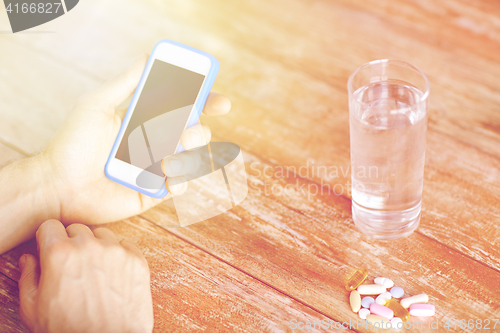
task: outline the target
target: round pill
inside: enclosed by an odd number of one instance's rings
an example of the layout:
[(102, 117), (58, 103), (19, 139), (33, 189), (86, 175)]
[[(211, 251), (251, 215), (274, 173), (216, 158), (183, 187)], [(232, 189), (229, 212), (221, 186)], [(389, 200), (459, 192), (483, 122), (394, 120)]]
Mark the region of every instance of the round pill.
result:
[(390, 292), (385, 292), (381, 294), (375, 299), (376, 304), (385, 305), (386, 302), (392, 298), (392, 296)]
[(367, 316), (371, 313), (369, 309), (365, 308), (359, 310), (358, 314), (361, 320), (362, 319), (366, 319)]
[(369, 308), (371, 304), (375, 302), (374, 298), (373, 298), (369, 296), (368, 297), (364, 297), (361, 302), (362, 306), (365, 308)]
[(390, 291), (392, 297), (396, 298), (400, 298), (404, 295), (404, 291), (401, 287), (395, 286)]
[(387, 278), (382, 277), (378, 277), (374, 279), (375, 284), (377, 284), (382, 285), (387, 288), (390, 288), (394, 286), (394, 282), (391, 280)]
[(392, 325), (392, 328), (399, 329), (403, 328), (403, 321), (402, 319), (398, 317), (395, 317), (390, 320), (390, 321)]

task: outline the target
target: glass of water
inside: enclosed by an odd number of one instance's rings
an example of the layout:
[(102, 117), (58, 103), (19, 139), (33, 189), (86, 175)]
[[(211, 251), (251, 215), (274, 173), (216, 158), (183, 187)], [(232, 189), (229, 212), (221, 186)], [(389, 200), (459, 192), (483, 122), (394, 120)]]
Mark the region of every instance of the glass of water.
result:
[(427, 115), (427, 101), (429, 93), (429, 81), (423, 72), (414, 66), (404, 62), (392, 60), (376, 60), (357, 68), (348, 81), (352, 192), (352, 210), (354, 223), (364, 234), (377, 239), (395, 239), (409, 235), (417, 228), (420, 218), (425, 154)]

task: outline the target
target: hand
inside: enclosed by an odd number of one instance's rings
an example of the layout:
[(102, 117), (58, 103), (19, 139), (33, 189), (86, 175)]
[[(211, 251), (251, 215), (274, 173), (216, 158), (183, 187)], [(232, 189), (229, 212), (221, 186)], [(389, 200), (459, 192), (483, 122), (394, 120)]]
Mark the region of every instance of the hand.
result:
[[(147, 61), (146, 54), (138, 60), (128, 71), (96, 91), (87, 94), (81, 97), (45, 150), (41, 155), (41, 160), (47, 167), (52, 186), (52, 191), (58, 199), (48, 211), (55, 207), (59, 212), (58, 218), (65, 224), (76, 222), (88, 224), (97, 224), (115, 221), (138, 214), (169, 198), (154, 199), (109, 180), (104, 173), (104, 167), (122, 122), (126, 109), (116, 107), (133, 93), (139, 81)], [(222, 115), (229, 111), (232, 103), (225, 97), (211, 92), (203, 110), (204, 115)], [(211, 135), (208, 127), (198, 125), (186, 130), (181, 137), (181, 143), (187, 150), (203, 144), (191, 138), (205, 138), (209, 140)], [(180, 175), (184, 172), (181, 165)], [(187, 168), (185, 172), (191, 172)]]
[(41, 225), (36, 234), (39, 251), (40, 263), (34, 256), (25, 254), (20, 258), (19, 263), (22, 273), (19, 283), (20, 295), (20, 312), (22, 320), (33, 333), (62, 332), (84, 333), (131, 332), (151, 332), (153, 328), (153, 313), (148, 264), (139, 249), (127, 241), (118, 242), (115, 236), (109, 229), (97, 228), (92, 232), (88, 227), (81, 224), (73, 224), (65, 228), (59, 221), (49, 220)]

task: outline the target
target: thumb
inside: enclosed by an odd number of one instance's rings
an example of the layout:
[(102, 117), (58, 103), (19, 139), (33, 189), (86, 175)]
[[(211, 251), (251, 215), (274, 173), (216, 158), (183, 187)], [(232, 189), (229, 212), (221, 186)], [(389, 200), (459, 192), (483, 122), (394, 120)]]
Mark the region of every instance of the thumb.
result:
[(40, 274), (39, 269), (39, 262), (33, 255), (25, 254), (19, 259), (19, 266), (21, 270), (21, 276), (19, 281), (20, 303), (20, 314), (21, 318), (28, 328), (33, 331), (36, 319), (36, 306), (38, 289), (39, 277)]
[(143, 54), (128, 70), (117, 77), (107, 82), (99, 89), (84, 95), (84, 102), (85, 106), (94, 109), (110, 110), (114, 113), (113, 109), (133, 93), (137, 86), (140, 80), (148, 59), (148, 54)]

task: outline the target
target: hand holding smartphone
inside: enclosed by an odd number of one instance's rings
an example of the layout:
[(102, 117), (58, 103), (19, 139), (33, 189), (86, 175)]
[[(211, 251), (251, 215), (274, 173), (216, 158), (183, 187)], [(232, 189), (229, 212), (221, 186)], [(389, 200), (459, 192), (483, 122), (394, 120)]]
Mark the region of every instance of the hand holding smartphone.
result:
[(137, 191), (155, 198), (162, 198), (168, 194), (165, 184), (165, 177), (161, 168), (161, 161), (165, 157), (185, 150), (180, 144), (180, 137), (185, 129), (197, 123), (218, 71), (218, 60), (209, 54), (170, 40), (162, 40), (155, 47), (149, 59), (141, 79), (134, 94), (105, 167), (105, 174), (110, 179)]

